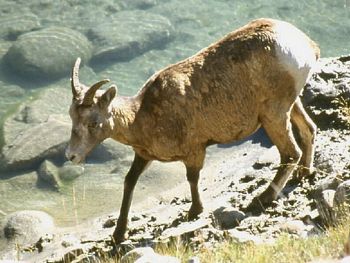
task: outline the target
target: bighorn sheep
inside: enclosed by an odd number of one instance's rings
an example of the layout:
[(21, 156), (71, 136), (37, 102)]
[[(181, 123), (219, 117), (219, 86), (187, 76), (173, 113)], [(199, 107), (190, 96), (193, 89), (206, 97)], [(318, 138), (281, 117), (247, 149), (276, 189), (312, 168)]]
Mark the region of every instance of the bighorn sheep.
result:
[[(79, 57), (73, 68), (71, 82), (73, 97), (70, 114), (73, 123), (70, 143), (66, 151), (67, 158), (74, 162), (81, 162), (94, 147), (108, 137), (133, 147), (135, 155), (132, 165), (125, 178), (123, 198), (118, 221), (113, 236), (116, 243), (123, 241), (127, 226), (127, 219), (135, 185), (140, 175), (152, 160), (167, 161), (181, 161), (185, 164), (192, 197), (192, 204), (189, 211), (189, 219), (193, 219), (202, 212), (203, 208), (198, 190), (199, 173), (203, 166), (207, 145), (232, 142), (249, 136), (262, 126), (279, 151), (281, 162), (276, 175), (269, 186), (259, 197), (255, 197), (248, 209), (253, 210), (269, 204), (276, 199), (293, 170), (300, 164), (302, 175), (308, 175), (313, 166), (314, 140), (316, 127), (305, 111), (299, 98), (312, 66), (319, 57), (319, 49), (315, 43), (297, 28), (286, 22), (270, 19), (258, 19), (228, 34), (218, 41), (193, 56), (168, 67), (154, 74), (134, 97), (116, 97), (116, 87), (112, 86), (105, 92), (97, 90), (109, 80), (103, 80), (88, 88), (79, 82), (78, 73), (80, 62)], [(292, 123), (299, 137), (298, 143), (293, 137)]]

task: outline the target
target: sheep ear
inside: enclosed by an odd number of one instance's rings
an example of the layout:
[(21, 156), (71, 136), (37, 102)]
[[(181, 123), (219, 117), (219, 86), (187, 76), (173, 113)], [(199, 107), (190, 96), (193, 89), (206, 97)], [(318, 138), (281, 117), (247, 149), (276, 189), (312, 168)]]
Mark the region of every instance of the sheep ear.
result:
[(98, 102), (100, 107), (103, 108), (107, 108), (115, 97), (117, 93), (117, 87), (114, 85), (112, 85), (100, 98)]

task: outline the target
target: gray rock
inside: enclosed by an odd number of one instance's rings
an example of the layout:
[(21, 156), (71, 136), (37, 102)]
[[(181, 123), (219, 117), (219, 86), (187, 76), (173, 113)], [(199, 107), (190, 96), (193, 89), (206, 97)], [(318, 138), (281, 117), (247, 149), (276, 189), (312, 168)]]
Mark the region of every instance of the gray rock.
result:
[(65, 181), (70, 181), (75, 179), (84, 174), (84, 167), (80, 165), (75, 165), (70, 163), (66, 163), (64, 166), (59, 169), (59, 178)]
[(78, 32), (68, 28), (60, 27), (51, 27), (21, 35), (9, 50), (5, 57), (7, 63), (15, 73), (31, 80), (43, 81), (47, 81), (70, 74), (71, 68), (77, 57), (81, 57), (83, 62), (89, 61), (91, 54), (91, 47), (90, 43), (85, 36)]
[(35, 15), (30, 13), (26, 13), (24, 14), (18, 15), (13, 15), (13, 14), (2, 16), (0, 19), (0, 37), (3, 39), (11, 40), (15, 40), (19, 35), (39, 28), (40, 26), (39, 18)]
[(8, 170), (37, 169), (41, 162), (45, 160), (58, 157), (63, 158), (65, 145), (70, 136), (70, 132), (71, 122), (67, 113), (71, 102), (71, 91), (58, 86), (70, 83), (59, 82), (45, 90), (38, 92), (34, 98), (29, 98), (19, 106), (18, 110), (8, 117), (5, 121), (2, 129), (3, 133), (4, 145), (1, 155), (1, 169)]
[(328, 176), (318, 181), (315, 186), (317, 192), (321, 193), (325, 190), (336, 190), (336, 189), (339, 185), (341, 183), (341, 179), (337, 176)]
[(150, 247), (139, 247), (141, 248), (136, 248), (130, 251), (124, 255), (121, 259), (121, 263), (125, 262), (129, 262), (132, 260), (137, 260), (137, 259), (146, 255), (153, 255), (155, 254), (154, 250)]
[(350, 180), (346, 180), (348, 181), (345, 181), (338, 186), (334, 195), (334, 199), (335, 205), (340, 206), (345, 205), (349, 205), (350, 203)]
[(70, 123), (59, 119), (60, 116), (52, 116), (47, 121), (29, 128), (15, 138), (11, 143), (4, 146), (2, 150), (1, 162), (3, 170), (10, 170), (31, 169), (40, 164), (45, 159), (61, 156), (66, 146), (66, 143), (70, 135)]
[(10, 214), (4, 219), (3, 224), (3, 234), (6, 239), (10, 241), (14, 241), (19, 244), (23, 245), (27, 245), (32, 243), (38, 241), (40, 237), (44, 236), (46, 234), (53, 234), (55, 227), (52, 217), (44, 212), (40, 211), (29, 211), (21, 211)]
[[(25, 94), (26, 93), (24, 89), (16, 85), (13, 85), (0, 81), (0, 95), (1, 93), (0, 102), (0, 118), (2, 118), (10, 111), (8, 110), (13, 110), (16, 106), (23, 98)], [(0, 131), (0, 135), (2, 133), (1, 129)], [(1, 50), (1, 45), (0, 48)]]
[(178, 263), (182, 262), (178, 259), (174, 257), (170, 256), (165, 256), (155, 253), (153, 249), (149, 247), (139, 247), (141, 248), (136, 248), (130, 251), (124, 255), (121, 259), (121, 263), (133, 262), (138, 263), (155, 263), (153, 262), (162, 263)]
[(263, 243), (263, 240), (257, 236), (249, 234), (248, 232), (238, 230), (234, 229), (229, 229), (228, 232), (229, 236), (234, 240), (239, 243), (246, 243), (251, 242), (256, 244), (260, 244)]
[(201, 218), (195, 221), (187, 222), (182, 223), (176, 227), (172, 227), (165, 230), (162, 234), (160, 238), (163, 239), (167, 239), (173, 237), (178, 237), (188, 233), (192, 233), (197, 230), (205, 227), (211, 224), (211, 220), (207, 218)]
[[(344, 131), (333, 129), (332, 128), (323, 132), (319, 130), (316, 139), (316, 149), (315, 153), (314, 166), (318, 169), (316, 170), (320, 177), (327, 177), (332, 178), (337, 177), (342, 180), (345, 175), (344, 173), (347, 169), (348, 158), (347, 157), (350, 152), (350, 148), (348, 147), (349, 135)], [(334, 187), (335, 183), (331, 186)]]
[(350, 98), (349, 77), (350, 64), (349, 61), (343, 58), (326, 58), (319, 61), (319, 66), (305, 87), (303, 94), (303, 101), (307, 108), (311, 117), (316, 123), (319, 128), (324, 129), (329, 129), (330, 127), (344, 129), (350, 126), (349, 120), (342, 108)]
[(66, 235), (62, 237), (61, 245), (65, 248), (76, 246), (80, 243), (80, 240), (76, 237), (72, 235)]
[(315, 227), (311, 225), (306, 225), (300, 220), (287, 220), (280, 225), (280, 230), (283, 232), (287, 232), (287, 233), (296, 235), (300, 237), (305, 238), (308, 236), (308, 232), (309, 232)]
[(75, 260), (70, 260), (70, 256), (65, 257), (69, 260), (64, 260), (64, 262), (84, 263), (88, 262), (91, 263), (102, 263), (103, 261), (97, 256), (89, 254), (82, 254), (80, 255), (73, 259)]
[(224, 242), (226, 239), (226, 232), (213, 227), (208, 226), (210, 227), (205, 227), (195, 231), (194, 236), (195, 237), (191, 237), (191, 242), (195, 243), (195, 241), (199, 245), (204, 242), (213, 244), (217, 242)]
[(245, 218), (245, 214), (242, 212), (234, 208), (228, 207), (221, 207), (217, 209), (216, 209), (213, 213), (216, 222), (217, 222), (221, 229), (230, 229), (236, 227), (236, 226), (240, 224), (238, 223)]
[(58, 168), (51, 162), (47, 160), (45, 160), (40, 166), (37, 172), (38, 174), (38, 178), (50, 186), (57, 190), (60, 188), (61, 184), (61, 182), (58, 173)]
[(156, 5), (160, 2), (166, 2), (165, 0), (159, 1), (161, 0), (121, 0), (120, 3), (121, 7), (127, 9), (139, 9), (144, 10), (152, 7)]
[[(0, 41), (0, 59), (2, 60), (4, 56), (5, 56), (9, 49), (12, 45), (12, 41)], [(5, 73), (2, 69), (2, 73), (0, 73), (1, 78), (4, 73)]]
[(61, 81), (49, 86), (44, 90), (40, 90), (24, 101), (13, 114), (7, 117), (3, 126), (4, 138), (5, 144), (11, 144), (15, 139), (17, 137), (26, 130), (34, 126), (47, 121), (50, 116), (60, 116), (60, 119), (70, 122), (68, 111), (72, 99), (71, 90), (62, 88), (62, 87), (70, 85), (67, 79), (66, 81)]
[(319, 198), (316, 199), (317, 207), (320, 217), (322, 221), (325, 225), (332, 225), (334, 224), (336, 220), (335, 216), (334, 203), (334, 198), (336, 191), (334, 190), (324, 190)]
[[(104, 140), (102, 144), (98, 145), (89, 155), (90, 158), (97, 162), (106, 162), (106, 160), (120, 161), (120, 162), (131, 159), (128, 157), (133, 156), (133, 153), (129, 147), (123, 144), (119, 143), (114, 140), (109, 138), (109, 139)], [(116, 167), (116, 171), (117, 169), (121, 167)]]
[(194, 256), (190, 258), (187, 262), (188, 263), (200, 263), (201, 262), (199, 258), (200, 257)]
[(106, 23), (100, 24), (90, 29), (87, 35), (94, 45), (94, 51), (93, 62), (98, 63), (104, 63), (107, 61), (123, 61), (128, 60), (151, 49), (155, 49), (160, 47), (167, 43), (170, 39), (172, 30), (172, 27), (168, 19), (160, 15), (142, 11), (124, 11), (116, 14)]

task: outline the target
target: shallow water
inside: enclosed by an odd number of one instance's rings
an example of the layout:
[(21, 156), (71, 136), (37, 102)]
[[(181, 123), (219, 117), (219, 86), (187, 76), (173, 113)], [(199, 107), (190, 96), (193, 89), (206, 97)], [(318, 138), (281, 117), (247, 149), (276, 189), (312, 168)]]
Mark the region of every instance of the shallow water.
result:
[[(286, 20), (296, 25), (320, 44), (322, 56), (336, 56), (349, 53), (350, 33), (350, 0), (305, 0), (301, 1), (279, 0), (262, 1), (256, 0), (247, 1), (243, 0), (190, 0), (186, 1), (174, 0), (150, 0), (114, 1), (110, 0), (90, 1), (54, 1), (45, 0), (23, 1), (8, 1), (0, 0), (0, 18), (28, 15), (38, 18), (40, 26), (29, 30), (54, 26), (62, 26), (72, 28), (86, 35), (95, 24), (108, 23), (115, 14), (128, 10), (132, 20), (139, 20), (137, 9), (166, 17), (171, 22), (172, 28), (170, 41), (161, 46), (151, 48), (122, 61), (115, 60), (107, 63), (90, 63), (80, 78), (87, 83), (107, 77), (117, 84), (121, 95), (130, 95), (135, 93), (154, 72), (169, 64), (191, 55), (227, 33), (253, 19), (261, 17), (269, 17)], [(123, 177), (130, 164), (131, 152), (125, 152), (125, 160), (95, 164), (93, 160), (86, 167), (85, 174), (58, 193), (42, 187), (36, 183), (36, 172), (22, 172), (12, 171), (11, 178), (0, 180), (0, 218), (11, 212), (26, 209), (36, 209), (43, 210), (54, 216), (58, 225), (71, 225), (101, 214), (116, 210), (120, 203)], [(0, 21), (0, 58), (2, 64), (0, 74), (0, 124), (23, 102), (39, 90), (44, 89), (56, 82), (69, 92), (69, 73), (61, 79), (52, 80), (44, 84), (27, 78), (19, 77), (13, 70), (9, 71), (3, 57), (17, 38), (12, 35), (2, 35), (4, 23)], [(140, 181), (135, 201), (142, 201), (184, 180), (184, 168), (179, 164), (155, 165)], [(28, 23), (18, 19), (11, 22), (18, 25), (23, 22), (28, 27)], [(209, 155), (214, 155), (216, 148), (212, 147)], [(119, 168), (117, 172), (110, 172), (115, 166)], [(61, 109), (63, 114), (69, 109)], [(2, 172), (3, 177), (8, 175)]]

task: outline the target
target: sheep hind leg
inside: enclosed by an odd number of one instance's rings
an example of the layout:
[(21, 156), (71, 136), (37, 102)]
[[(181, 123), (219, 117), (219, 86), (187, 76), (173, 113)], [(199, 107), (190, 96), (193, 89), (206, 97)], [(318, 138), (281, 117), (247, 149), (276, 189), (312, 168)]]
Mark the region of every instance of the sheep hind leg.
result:
[(294, 105), (292, 109), (291, 115), (291, 119), (293, 126), (296, 130), (298, 137), (297, 141), (302, 151), (302, 156), (298, 164), (298, 168), (296, 171), (296, 180), (300, 181), (301, 177), (308, 176), (313, 173), (314, 144), (316, 133), (316, 126), (314, 123), (305, 111), (299, 98)]
[(186, 173), (187, 179), (190, 185), (191, 195), (192, 199), (192, 203), (190, 209), (188, 213), (188, 220), (192, 220), (196, 218), (197, 216), (203, 212), (203, 207), (198, 189), (198, 184), (200, 172), (200, 168), (194, 168), (186, 166)]
[(285, 185), (290, 175), (295, 168), (302, 154), (300, 149), (297, 144), (293, 135), (291, 122), (290, 121), (290, 112), (285, 113), (282, 117), (279, 113), (274, 115), (270, 114), (262, 117), (261, 120), (262, 125), (266, 131), (271, 141), (275, 144), (279, 151), (281, 160), (280, 165), (274, 178), (265, 191), (257, 197), (254, 198), (251, 204), (247, 207), (247, 211), (257, 215), (262, 211), (276, 199)]

